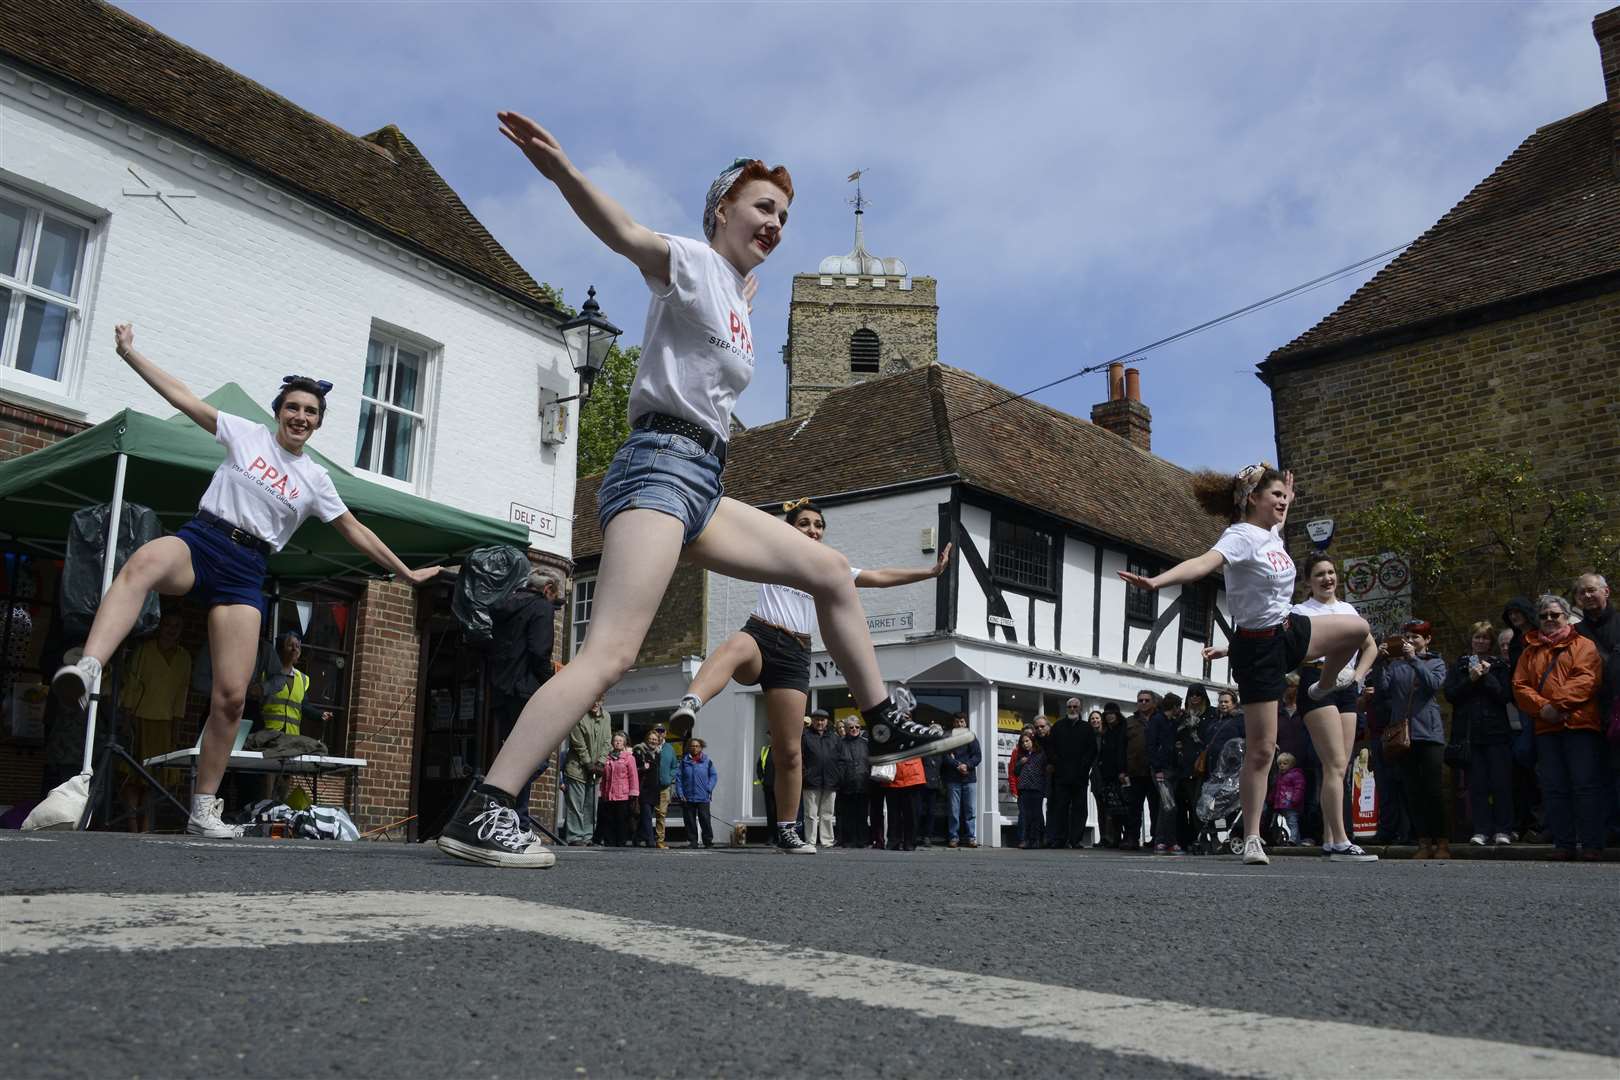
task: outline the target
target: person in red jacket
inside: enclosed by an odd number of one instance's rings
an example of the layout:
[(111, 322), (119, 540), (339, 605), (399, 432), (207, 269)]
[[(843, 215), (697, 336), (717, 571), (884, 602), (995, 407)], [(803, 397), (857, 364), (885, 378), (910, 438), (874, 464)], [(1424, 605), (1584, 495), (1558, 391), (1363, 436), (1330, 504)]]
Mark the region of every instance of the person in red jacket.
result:
[(1582, 860), (1600, 861), (1604, 844), (1605, 810), (1602, 799), (1605, 750), (1597, 699), (1602, 673), (1602, 657), (1593, 641), (1573, 631), (1571, 607), (1563, 597), (1550, 594), (1542, 596), (1536, 605), (1538, 628), (1525, 634), (1526, 646), (1515, 669), (1513, 684), (1515, 702), (1535, 726), (1538, 776), (1544, 793), (1547, 822), (1556, 847), (1550, 858), (1566, 861), (1576, 856), (1578, 839)]
[(639, 782), (635, 759), (628, 749), (626, 733), (613, 732), (610, 748), (599, 785), (599, 797), (605, 821), (605, 841), (608, 846), (625, 847), (630, 838), (632, 821), (639, 813)]

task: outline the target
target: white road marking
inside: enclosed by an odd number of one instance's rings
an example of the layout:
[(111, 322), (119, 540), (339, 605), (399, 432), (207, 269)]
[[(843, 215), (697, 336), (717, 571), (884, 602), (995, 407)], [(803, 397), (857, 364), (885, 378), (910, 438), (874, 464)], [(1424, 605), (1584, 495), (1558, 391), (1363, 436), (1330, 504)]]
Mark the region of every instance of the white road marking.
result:
[[(531, 932), (712, 976), (847, 1003), (904, 1010), (929, 1019), (1001, 1030), (1238, 1076), (1368, 1075), (1382, 1077), (1594, 1077), (1620, 1074), (1620, 1058), (1476, 1039), (1151, 1000), (805, 948), (502, 897), (452, 893), (357, 892), (233, 894), (56, 894), (0, 897), (0, 955), (30, 955), (70, 949), (146, 950), (236, 948), (389, 941), (448, 933)], [(290, 937), (288, 925), (304, 931)]]
[(1274, 873), (1268, 874), (1265, 870), (1233, 873), (1218, 873), (1150, 868), (1125, 868), (1123, 872), (1176, 876), (1186, 876), (1255, 881), (1294, 882), (1313, 879), (1320, 880), (1336, 880), (1335, 875), (1313, 874), (1289, 874), (1285, 877)]

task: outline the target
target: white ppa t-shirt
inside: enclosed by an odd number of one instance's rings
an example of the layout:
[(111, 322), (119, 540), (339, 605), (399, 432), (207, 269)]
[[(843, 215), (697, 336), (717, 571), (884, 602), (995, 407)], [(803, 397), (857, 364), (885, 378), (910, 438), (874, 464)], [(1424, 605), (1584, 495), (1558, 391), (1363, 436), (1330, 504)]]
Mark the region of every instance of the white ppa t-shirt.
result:
[[(764, 621), (802, 635), (811, 636), (816, 630), (818, 625), (813, 596), (800, 590), (779, 584), (761, 584), (759, 597), (753, 615)], [(860, 568), (851, 567), (852, 579), (857, 578), (861, 572)]]
[[(1333, 614), (1359, 615), (1357, 609), (1346, 601), (1336, 600), (1331, 604), (1322, 604), (1313, 597), (1292, 605), (1291, 611), (1308, 617)], [(1346, 667), (1353, 670), (1359, 657), (1359, 651), (1352, 655)], [(1312, 657), (1310, 662), (1321, 662), (1325, 657)]]
[(688, 419), (725, 440), (730, 438), (730, 422), (737, 396), (749, 385), (755, 366), (747, 303), (742, 294), (744, 278), (730, 263), (706, 244), (691, 239), (660, 234), (670, 247), (669, 286), (645, 277), (652, 294), (635, 378), (630, 392), (628, 413), (631, 421), (652, 412)]
[(1243, 521), (1229, 526), (1213, 546), (1225, 559), (1224, 576), (1229, 605), (1237, 628), (1263, 629), (1279, 625), (1289, 613), (1297, 570), (1281, 539), (1280, 526), (1269, 531)]
[(270, 543), (277, 552), (282, 549), (305, 518), (313, 514), (326, 523), (348, 512), (325, 469), (306, 454), (294, 455), (279, 445), (272, 429), (222, 411), (217, 418), (215, 438), (226, 450), (226, 460), (217, 468), (199, 507)]

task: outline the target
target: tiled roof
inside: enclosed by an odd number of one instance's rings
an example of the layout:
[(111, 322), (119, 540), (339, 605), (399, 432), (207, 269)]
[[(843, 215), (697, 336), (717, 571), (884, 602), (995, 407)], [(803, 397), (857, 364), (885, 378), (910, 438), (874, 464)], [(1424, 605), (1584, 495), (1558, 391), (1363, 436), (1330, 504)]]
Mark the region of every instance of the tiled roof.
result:
[[(861, 490), (955, 474), (968, 485), (1008, 498), (1080, 527), (1177, 560), (1207, 551), (1227, 523), (1205, 513), (1193, 499), (1188, 472), (1085, 420), (1022, 398), (970, 415), (1011, 395), (1008, 391), (967, 371), (938, 364), (844, 388), (829, 395), (814, 413), (752, 428), (733, 437), (725, 478), (727, 495), (754, 505), (810, 495), (828, 497)], [(582, 478), (576, 488), (574, 559), (599, 556), (602, 538), (596, 524), (598, 477)]]
[(94, 0), (30, 0), (0, 5), (0, 54), (221, 152), (237, 162), (301, 192), (315, 202), (392, 237), (532, 307), (551, 310), (554, 300), (494, 239), (400, 130), (391, 125), (363, 138), (347, 132), (114, 7)]
[(1606, 103), (1548, 125), (1528, 137), (1497, 169), (1399, 256), (1314, 327), (1269, 356), (1260, 368), (1270, 370), (1324, 349), (1344, 346), (1361, 339), (1620, 272), (1620, 178), (1616, 177), (1610, 113)]

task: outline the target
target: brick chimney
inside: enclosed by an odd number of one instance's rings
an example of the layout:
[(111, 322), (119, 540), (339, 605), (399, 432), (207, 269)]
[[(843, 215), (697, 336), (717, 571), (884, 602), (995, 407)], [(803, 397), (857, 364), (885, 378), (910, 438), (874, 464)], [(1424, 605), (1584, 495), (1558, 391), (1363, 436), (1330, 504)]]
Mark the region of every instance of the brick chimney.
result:
[(1117, 362), (1110, 365), (1108, 373), (1109, 400), (1094, 406), (1091, 413), (1091, 422), (1147, 451), (1151, 451), (1151, 411), (1140, 401), (1140, 371), (1134, 368), (1126, 369), (1123, 364)]
[(1605, 83), (1611, 138), (1616, 176), (1620, 179), (1620, 6), (1597, 15), (1593, 22), (1593, 31), (1599, 45), (1602, 69)]

